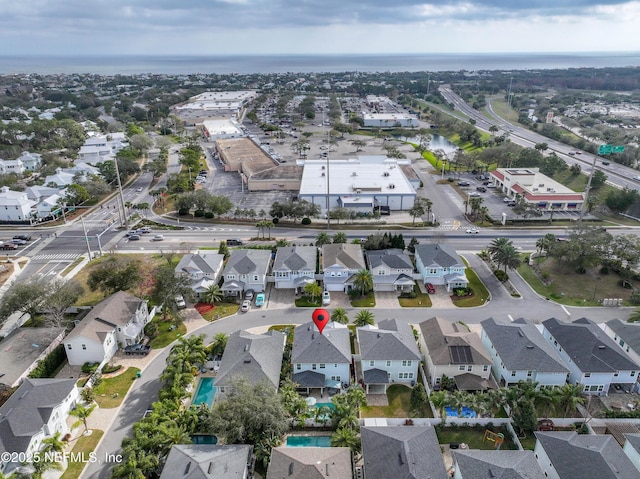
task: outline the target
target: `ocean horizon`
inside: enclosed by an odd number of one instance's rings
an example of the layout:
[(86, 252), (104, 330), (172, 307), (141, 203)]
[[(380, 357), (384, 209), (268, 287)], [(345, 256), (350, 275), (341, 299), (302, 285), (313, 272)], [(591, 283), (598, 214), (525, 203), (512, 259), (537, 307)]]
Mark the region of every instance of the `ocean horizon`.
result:
[(539, 70), (581, 68), (640, 67), (640, 52), (568, 52), (564, 53), (494, 53), (410, 54), (278, 55), (213, 55), (209, 56), (183, 55), (107, 55), (85, 56), (42, 55), (36, 56), (0, 56), (0, 74), (97, 74), (101, 75), (166, 74), (171, 75), (194, 74), (255, 74), (365, 72), (369, 73), (384, 72), (426, 72), (500, 70)]

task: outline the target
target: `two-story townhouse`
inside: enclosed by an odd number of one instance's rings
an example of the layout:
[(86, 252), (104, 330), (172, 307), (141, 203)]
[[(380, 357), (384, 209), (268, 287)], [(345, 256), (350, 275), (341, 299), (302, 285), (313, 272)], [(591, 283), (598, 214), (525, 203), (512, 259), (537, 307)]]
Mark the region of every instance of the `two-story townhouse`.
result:
[(301, 388), (305, 388), (308, 394), (311, 389), (319, 389), (322, 396), (325, 388), (339, 389), (350, 384), (350, 370), (352, 360), (349, 331), (346, 325), (330, 322), (325, 326), (321, 334), (313, 321), (296, 327), (294, 331), (294, 337), (291, 357), (292, 371), (292, 380)]
[(448, 292), (452, 291), (455, 288), (466, 288), (468, 284), (468, 280), (465, 274), (465, 265), (452, 246), (445, 244), (421, 244), (415, 246), (415, 253), (416, 269), (420, 274), (423, 282), (438, 285), (445, 285)]
[(485, 390), (492, 386), (490, 379), (492, 362), (490, 357), (477, 334), (470, 331), (467, 325), (435, 317), (419, 323), (419, 344), (424, 355), (424, 359), (427, 366), (428, 376), (431, 387), (439, 387), (443, 375), (454, 379), (459, 390)]
[(272, 270), (276, 289), (295, 289), (297, 292), (303, 289), (305, 285), (315, 282), (315, 276), (317, 260), (317, 248), (313, 246), (288, 246), (286, 247), (278, 247)]
[(327, 291), (340, 291), (347, 292), (353, 288), (353, 275), (359, 271), (366, 269), (364, 257), (361, 246), (356, 244), (337, 243), (339, 244), (326, 244), (322, 246), (322, 259), (321, 259), (324, 288)]
[(353, 479), (353, 469), (350, 449), (346, 447), (282, 447), (273, 448), (267, 472), (266, 479)]
[(546, 479), (545, 475), (538, 464), (532, 451), (498, 450), (457, 449), (452, 451), (453, 461), (453, 479), (476, 479), (483, 478), (522, 479)]
[(25, 171), (33, 171), (37, 170), (41, 167), (42, 163), (42, 155), (37, 153), (32, 153), (24, 150), (19, 158), (17, 159), (21, 161)]
[(191, 288), (196, 298), (199, 298), (205, 294), (212, 285), (217, 284), (221, 273), (224, 261), (224, 255), (216, 253), (199, 252), (196, 254), (185, 254), (176, 266), (175, 271), (176, 276), (181, 275), (185, 275), (192, 281)]
[(144, 326), (149, 322), (150, 318), (147, 302), (123, 291), (119, 291), (97, 304), (74, 328), (64, 340), (66, 354), (70, 365), (81, 365), (87, 362), (97, 362), (105, 365), (113, 356), (119, 347), (124, 347), (138, 343), (144, 335)]
[(25, 192), (11, 191), (8, 186), (2, 186), (0, 189), (0, 222), (27, 222), (34, 216), (35, 212), (36, 201), (30, 200)]
[(624, 436), (626, 440), (623, 449), (624, 452), (629, 458), (638, 470), (640, 473), (640, 434), (634, 433), (625, 433)]
[(40, 449), (43, 440), (59, 432), (63, 435), (70, 431), (66, 422), (70, 410), (74, 408), (79, 398), (79, 392), (76, 386), (76, 379), (26, 378), (18, 388), (0, 408), (0, 472), (8, 476), (20, 466), (23, 458), (29, 457)]
[(223, 398), (230, 391), (235, 377), (242, 377), (250, 383), (254, 384), (263, 382), (270, 385), (277, 391), (279, 386), (281, 368), (286, 338), (284, 333), (272, 330), (262, 334), (254, 334), (240, 330), (233, 333), (229, 336), (215, 381), (216, 390), (216, 400)]
[(8, 160), (0, 159), (0, 175), (15, 174), (21, 176), (25, 171), (24, 165), (20, 159), (12, 160)]
[(159, 479), (248, 479), (253, 476), (252, 459), (253, 445), (230, 445), (178, 444), (171, 447)]
[(271, 260), (271, 252), (267, 250), (243, 249), (234, 249), (231, 253), (223, 272), (224, 283), (221, 288), (225, 296), (242, 296), (244, 292), (250, 289), (256, 292), (265, 292), (267, 276)]
[(636, 364), (640, 364), (640, 325), (636, 323), (630, 323), (624, 322), (619, 319), (614, 319), (599, 325), (603, 330)]
[(500, 386), (507, 387), (514, 385), (521, 381), (529, 381), (537, 383), (541, 387), (558, 387), (566, 384), (569, 370), (558, 353), (544, 338), (542, 334), (532, 322), (520, 319), (507, 323), (498, 323), (492, 317), (481, 322), (482, 330), (481, 339), (492, 360), (493, 373)]
[(381, 320), (376, 326), (367, 326), (356, 328), (356, 333), (360, 351), (362, 378), (367, 394), (373, 388), (385, 393), (389, 383), (402, 383), (414, 385), (417, 379), (420, 354), (411, 327), (407, 324), (394, 319)]
[(542, 333), (546, 340), (556, 349), (570, 371), (569, 376), (569, 382), (582, 385), (584, 394), (608, 394), (611, 385), (616, 385), (616, 389), (630, 391), (636, 383), (639, 366), (635, 363), (595, 323), (585, 317), (570, 323), (565, 323), (554, 318), (550, 318), (542, 323), (543, 327)]
[(415, 284), (413, 277), (413, 264), (409, 256), (399, 249), (387, 249), (385, 250), (370, 250), (365, 253), (368, 265), (373, 277), (373, 287), (374, 291), (387, 291), (408, 292), (412, 291)]

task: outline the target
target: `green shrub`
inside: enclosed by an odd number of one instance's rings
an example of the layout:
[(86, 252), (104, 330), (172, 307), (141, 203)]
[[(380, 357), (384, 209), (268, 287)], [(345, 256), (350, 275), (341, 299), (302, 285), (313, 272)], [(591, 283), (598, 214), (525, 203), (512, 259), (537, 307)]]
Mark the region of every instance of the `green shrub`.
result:
[(275, 217), (272, 220), (272, 222), (274, 225), (279, 223), (279, 218)]
[(60, 344), (50, 353), (43, 359), (39, 361), (34, 369), (29, 375), (30, 378), (50, 378), (63, 363), (66, 359), (66, 355), (63, 344)]
[(311, 223), (311, 219), (307, 217), (306, 217), (301, 220), (302, 225), (310, 225)]
[(122, 365), (114, 365), (106, 364), (102, 369), (102, 373), (107, 374), (115, 372), (121, 369), (122, 367)]
[(210, 211), (206, 211), (204, 216), (206, 217), (204, 218), (210, 219), (214, 218), (214, 213)]
[(180, 216), (184, 216), (189, 214), (189, 208), (180, 208), (178, 211), (178, 215)]
[(85, 362), (82, 366), (82, 372), (86, 374), (91, 374), (96, 371), (97, 367), (99, 366), (99, 362)]
[(151, 339), (156, 338), (159, 332), (158, 325), (156, 322), (149, 322), (144, 328), (145, 335), (149, 337)]
[(204, 210), (196, 210), (194, 213), (194, 217), (204, 217), (205, 214)]
[(500, 282), (504, 282), (508, 280), (509, 278), (508, 274), (501, 270), (496, 270), (495, 269), (494, 274), (496, 277)]

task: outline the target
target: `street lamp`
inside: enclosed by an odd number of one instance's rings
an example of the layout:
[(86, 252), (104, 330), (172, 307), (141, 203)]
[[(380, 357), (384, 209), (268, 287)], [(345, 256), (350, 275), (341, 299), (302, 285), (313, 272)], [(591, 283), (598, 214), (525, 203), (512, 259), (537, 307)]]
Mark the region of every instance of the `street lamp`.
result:
[(595, 301), (596, 294), (597, 290), (598, 282), (599, 281), (602, 279), (599, 277), (597, 277), (595, 282), (594, 285), (594, 289), (592, 299), (592, 301)]

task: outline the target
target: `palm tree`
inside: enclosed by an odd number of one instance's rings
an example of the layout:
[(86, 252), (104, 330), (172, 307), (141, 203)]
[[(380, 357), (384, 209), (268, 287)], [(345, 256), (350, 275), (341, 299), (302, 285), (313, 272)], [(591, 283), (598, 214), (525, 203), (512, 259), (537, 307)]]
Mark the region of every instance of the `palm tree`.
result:
[(444, 425), (446, 421), (446, 407), (451, 404), (451, 399), (446, 391), (439, 391), (431, 393), (430, 400), (440, 415), (442, 424)]
[(522, 261), (520, 254), (516, 248), (516, 247), (512, 245), (507, 245), (498, 256), (497, 261), (498, 264), (504, 267), (504, 271), (506, 274), (507, 269), (517, 269), (521, 265)]
[(216, 283), (212, 283), (207, 289), (202, 297), (205, 303), (212, 305), (214, 305), (218, 302), (222, 300), (224, 296), (220, 286)]
[(168, 454), (173, 445), (182, 444), (191, 444), (191, 440), (189, 432), (185, 429), (172, 422), (166, 422), (158, 425), (158, 433), (163, 439), (160, 451), (163, 456)]
[(354, 456), (358, 454), (361, 448), (361, 442), (358, 433), (355, 429), (347, 428), (343, 428), (337, 430), (331, 437), (331, 447), (349, 447)]
[(512, 244), (511, 240), (505, 237), (498, 237), (493, 240), (487, 248), (487, 250), (492, 257), (498, 253), (502, 251), (503, 248), (507, 245)]
[(42, 479), (44, 474), (48, 471), (55, 470), (64, 470), (62, 463), (55, 461), (51, 461), (47, 460), (46, 456), (42, 455), (40, 452), (36, 452), (33, 457), (33, 459), (28, 466), (31, 470), (29, 474), (24, 476), (33, 479)]
[(561, 406), (564, 406), (565, 410), (565, 417), (569, 417), (570, 411), (577, 409), (577, 405), (585, 403), (585, 398), (582, 393), (582, 389), (580, 385), (566, 384), (559, 388), (559, 402)]
[(319, 284), (318, 285), (315, 281), (312, 283), (306, 284), (304, 287), (304, 291), (307, 295), (311, 296), (311, 301), (313, 302), (317, 296), (319, 297), (322, 293), (322, 289)]
[(559, 404), (561, 397), (560, 393), (560, 389), (555, 387), (549, 388), (542, 388), (540, 391), (540, 401), (544, 407), (544, 411), (545, 417), (550, 417), (551, 414)]
[(362, 327), (366, 325), (374, 325), (374, 314), (370, 311), (365, 309), (358, 312), (355, 317), (353, 324), (357, 327)]
[(333, 236), (333, 240), (332, 240), (334, 244), (343, 243), (347, 243), (348, 240), (346, 234), (343, 232), (338, 232)]
[(353, 283), (356, 288), (360, 290), (361, 296), (363, 296), (373, 289), (373, 276), (370, 270), (363, 269), (355, 272)]
[(499, 131), (499, 128), (495, 125), (491, 125), (489, 128), (489, 132), (493, 135)]
[(331, 244), (332, 241), (330, 236), (326, 233), (322, 232), (317, 235), (315, 245), (319, 247), (324, 245), (327, 244)]
[[(270, 232), (273, 227), (274, 227), (274, 223), (271, 221), (266, 221), (266, 224), (263, 226), (267, 229), (268, 233), (268, 240), (271, 240)], [(263, 237), (264, 239), (264, 236)]]
[(335, 309), (334, 310), (331, 315), (331, 320), (337, 323), (344, 324), (348, 324), (349, 321), (348, 314), (345, 309), (339, 307)]
[(214, 337), (212, 342), (209, 347), (211, 352), (214, 356), (221, 356), (223, 353), (229, 338), (228, 334), (222, 333), (217, 333)]
[(266, 469), (268, 466), (273, 447), (277, 447), (281, 441), (279, 437), (272, 435), (263, 438), (256, 444), (254, 452), (257, 461), (262, 463), (263, 467)]
[(72, 428), (74, 428), (82, 424), (83, 424), (85, 428), (85, 432), (88, 430), (87, 419), (96, 407), (96, 404), (92, 404), (92, 405), (88, 407), (81, 405), (77, 405), (76, 408), (68, 413), (71, 415), (78, 418), (78, 421), (73, 423)]
[(59, 453), (63, 452), (66, 446), (65, 442), (61, 441), (61, 432), (57, 431), (53, 436), (47, 438), (42, 441), (43, 446), (42, 448), (42, 452), (49, 453)]

